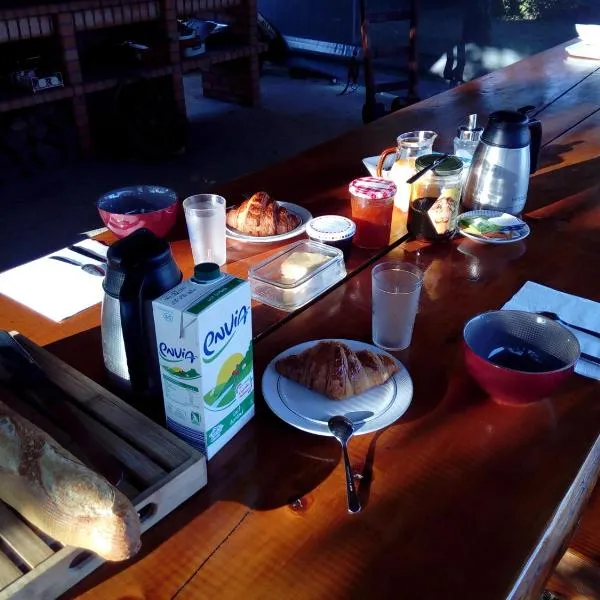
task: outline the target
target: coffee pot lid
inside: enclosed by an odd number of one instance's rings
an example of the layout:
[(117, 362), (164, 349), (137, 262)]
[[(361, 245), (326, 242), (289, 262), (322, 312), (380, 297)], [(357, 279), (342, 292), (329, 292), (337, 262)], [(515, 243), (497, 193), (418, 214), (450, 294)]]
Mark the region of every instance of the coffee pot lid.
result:
[(531, 141), (529, 126), (529, 116), (518, 111), (508, 110), (500, 110), (490, 114), (487, 124), (482, 135), (482, 141), (489, 145), (509, 149), (516, 149), (528, 147)]
[[(175, 263), (168, 242), (157, 236), (151, 231), (145, 228), (141, 228), (112, 244), (107, 251), (107, 273), (103, 283), (104, 290), (110, 295), (118, 296), (125, 277), (135, 272), (140, 275), (148, 275), (155, 274), (158, 279), (157, 284), (158, 289), (173, 287), (181, 278), (181, 274)], [(171, 285), (171, 279), (175, 279), (179, 279)], [(170, 281), (162, 281), (166, 276)]]

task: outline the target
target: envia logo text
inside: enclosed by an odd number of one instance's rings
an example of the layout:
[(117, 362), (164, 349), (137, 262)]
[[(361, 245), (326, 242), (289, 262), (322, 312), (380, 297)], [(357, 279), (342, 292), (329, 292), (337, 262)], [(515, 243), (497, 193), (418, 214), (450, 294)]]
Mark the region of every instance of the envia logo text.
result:
[(195, 361), (197, 357), (191, 350), (181, 347), (168, 346), (164, 341), (159, 344), (159, 352), (162, 358), (170, 362), (183, 361), (188, 360), (191, 364)]
[[(228, 322), (221, 325), (218, 329), (209, 331), (204, 338), (203, 349), (205, 356), (210, 357), (217, 352), (221, 352), (229, 342), (237, 329), (240, 325), (245, 324), (249, 313), (248, 307), (242, 306), (241, 308), (233, 312)], [(219, 344), (223, 347), (218, 349)]]

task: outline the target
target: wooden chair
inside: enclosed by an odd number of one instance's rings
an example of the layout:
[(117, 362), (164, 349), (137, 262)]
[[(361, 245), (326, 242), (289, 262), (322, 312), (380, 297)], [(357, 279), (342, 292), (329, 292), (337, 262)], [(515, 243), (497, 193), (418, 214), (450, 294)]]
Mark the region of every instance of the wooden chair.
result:
[[(363, 107), (363, 122), (368, 123), (384, 115), (386, 110), (382, 102), (377, 102), (376, 93), (407, 90), (406, 96), (404, 100), (398, 97), (394, 98), (391, 109), (393, 111), (418, 101), (418, 90), (417, 28), (418, 16), (418, 0), (404, 0), (409, 4), (407, 8), (375, 12), (368, 9), (368, 0), (360, 0), (361, 40), (364, 66), (366, 97)], [(391, 22), (408, 22), (409, 30), (407, 44), (395, 45), (385, 49), (377, 49), (373, 46), (371, 26)], [(374, 60), (382, 58), (396, 56), (407, 64), (401, 69), (407, 74), (405, 79), (376, 83), (374, 69)]]

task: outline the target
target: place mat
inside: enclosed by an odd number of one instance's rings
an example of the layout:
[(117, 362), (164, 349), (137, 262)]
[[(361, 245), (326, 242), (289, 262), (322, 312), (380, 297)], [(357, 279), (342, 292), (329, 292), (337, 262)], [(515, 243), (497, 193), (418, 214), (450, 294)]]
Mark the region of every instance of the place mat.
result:
[[(529, 280), (502, 308), (512, 310), (522, 310), (531, 312), (544, 311), (554, 312), (567, 322), (595, 331), (600, 332), (600, 303), (552, 289)], [(600, 358), (600, 340), (585, 333), (570, 329), (580, 343), (581, 351)], [(581, 375), (595, 379), (600, 379), (600, 366), (580, 359), (575, 366), (575, 372)]]
[[(82, 263), (103, 266), (102, 262), (86, 257), (67, 248), (63, 248), (45, 256), (0, 274), (0, 292), (40, 314), (54, 321), (59, 322), (100, 302), (103, 298), (102, 277), (87, 273), (77, 266), (49, 259), (53, 255), (62, 256), (76, 260)], [(94, 240), (87, 239), (72, 245), (83, 247), (105, 257), (109, 247)]]

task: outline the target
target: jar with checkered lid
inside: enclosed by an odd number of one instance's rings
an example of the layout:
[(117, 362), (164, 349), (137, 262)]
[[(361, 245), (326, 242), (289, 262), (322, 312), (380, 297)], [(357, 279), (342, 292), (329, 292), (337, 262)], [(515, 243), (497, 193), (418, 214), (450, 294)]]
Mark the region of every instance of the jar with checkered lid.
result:
[(389, 244), (395, 195), (397, 190), (396, 186), (391, 180), (375, 177), (362, 177), (351, 182), (349, 188), (351, 200), (352, 219), (356, 225), (356, 232), (353, 242), (360, 247), (370, 249), (383, 248)]

